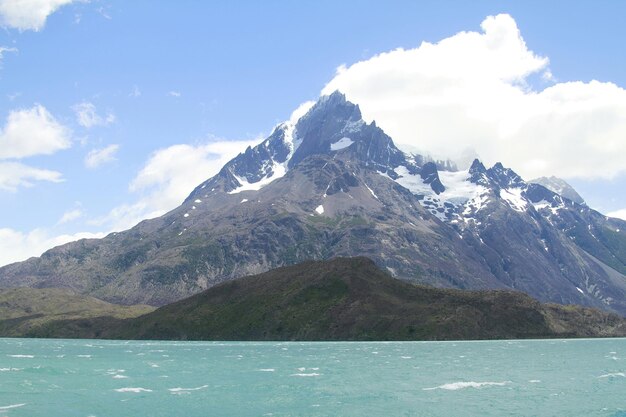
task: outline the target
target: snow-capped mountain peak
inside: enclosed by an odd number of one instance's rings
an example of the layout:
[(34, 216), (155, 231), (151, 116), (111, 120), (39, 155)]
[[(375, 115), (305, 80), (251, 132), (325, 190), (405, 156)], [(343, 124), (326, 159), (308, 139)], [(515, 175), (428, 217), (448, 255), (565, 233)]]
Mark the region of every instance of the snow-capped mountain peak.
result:
[(194, 199), (201, 195), (205, 195), (207, 188), (213, 192), (237, 193), (241, 191), (260, 189), (282, 176), (305, 159), (315, 154), (325, 154), (348, 159), (384, 173), (395, 179), (400, 175), (393, 170), (399, 167), (411, 175), (416, 175), (422, 180), (436, 193), (442, 193), (444, 188), (438, 177), (436, 165), (427, 161), (424, 157), (417, 155), (407, 155), (397, 148), (390, 137), (373, 122), (368, 124), (362, 118), (359, 106), (347, 101), (343, 93), (335, 92), (330, 95), (321, 97), (302, 117), (279, 124), (268, 138), (255, 147), (250, 147), (225, 165), (219, 173), (196, 188), (187, 200)]

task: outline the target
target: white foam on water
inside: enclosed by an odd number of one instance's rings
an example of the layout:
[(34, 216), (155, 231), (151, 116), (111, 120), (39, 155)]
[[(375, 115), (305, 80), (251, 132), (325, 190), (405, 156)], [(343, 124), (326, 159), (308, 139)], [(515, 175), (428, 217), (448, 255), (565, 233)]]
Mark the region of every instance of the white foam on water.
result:
[(21, 368), (0, 368), (0, 372), (18, 371), (20, 371), (23, 369)]
[(116, 392), (122, 392), (120, 393), (130, 392), (135, 393), (148, 392), (152, 392), (152, 390), (144, 388), (138, 387), (127, 387), (123, 388), (115, 389)]
[(0, 410), (6, 410), (21, 407), (26, 405), (26, 403), (19, 403), (21, 404), (16, 404), (5, 406), (0, 406)]
[(456, 382), (445, 384), (435, 387), (429, 388), (423, 388), (423, 390), (434, 390), (438, 389), (449, 390), (458, 390), (468, 388), (481, 388), (487, 386), (503, 386), (508, 384), (512, 381), (494, 382), (486, 382), (464, 381)]
[(322, 375), (318, 373), (295, 373), (297, 374), (293, 374), (290, 376), (305, 377), (314, 377)]
[(273, 368), (262, 368), (264, 369), (260, 369), (257, 371), (264, 372), (275, 372), (275, 369)]
[(19, 358), (33, 358), (36, 356), (32, 355), (19, 354), (16, 354), (12, 355), (7, 355), (8, 357)]
[(306, 370), (306, 368), (305, 367), (301, 367), (296, 369), (301, 372)]
[(599, 376), (597, 378), (605, 378), (622, 377), (626, 377), (626, 373), (622, 372), (617, 372), (615, 373), (610, 373)]
[(84, 358), (90, 358), (93, 356), (89, 355), (77, 355), (77, 357)]
[(530, 380), (527, 382), (532, 383), (539, 383), (542, 381), (540, 380)]
[(203, 386), (192, 388), (182, 388), (180, 387), (167, 389), (172, 393), (181, 392), (192, 391), (196, 391), (208, 388), (209, 386), (207, 385), (203, 385)]
[(115, 375), (113, 375), (112, 378), (117, 379), (124, 379), (128, 378), (128, 376), (117, 374)]

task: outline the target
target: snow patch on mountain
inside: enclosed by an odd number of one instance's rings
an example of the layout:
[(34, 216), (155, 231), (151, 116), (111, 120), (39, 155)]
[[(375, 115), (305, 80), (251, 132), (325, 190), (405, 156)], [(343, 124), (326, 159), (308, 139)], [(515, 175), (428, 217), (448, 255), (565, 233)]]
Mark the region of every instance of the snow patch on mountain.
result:
[(556, 205), (552, 203), (547, 201), (545, 199), (535, 203), (532, 203), (535, 209), (535, 210), (540, 211), (546, 209), (551, 211), (552, 215), (557, 215), (559, 210), (563, 208), (565, 206), (564, 205), (561, 200), (561, 204), (556, 204)]
[[(411, 174), (406, 166), (399, 166), (394, 170), (399, 176), (395, 181), (416, 195), (424, 197), (420, 199), (420, 204), (442, 221), (448, 221), (459, 217), (459, 211), (464, 215), (469, 215), (483, 208), (489, 202), (489, 189), (482, 185), (476, 184), (470, 181), (471, 177), (469, 170), (459, 171), (438, 171), (439, 179), (446, 189), (437, 196), (430, 184), (425, 183), (420, 175)], [(378, 173), (391, 179), (388, 174), (380, 172)], [(464, 211), (458, 209), (465, 205)]]
[(406, 166), (398, 166), (393, 170), (400, 176), (395, 181), (399, 184), (408, 189), (414, 194), (419, 195), (429, 195), (434, 194), (434, 192), (429, 184), (425, 184), (422, 179), (421, 176), (417, 175), (411, 174)]
[(490, 191), (485, 187), (481, 185), (475, 184), (470, 181), (470, 175), (468, 170), (454, 172), (444, 171), (439, 172), (439, 177), (446, 189), (440, 196), (445, 199), (445, 200), (454, 204), (463, 204), (471, 200), (477, 199)]
[(338, 141), (334, 143), (333, 142), (330, 146), (331, 151), (337, 151), (343, 149), (344, 149), (350, 146), (355, 142), (351, 140), (351, 139), (347, 137), (343, 137)]
[(365, 186), (371, 194), (372, 196), (378, 200), (380, 199), (378, 197), (374, 192), (368, 185), (364, 183)]
[(269, 175), (262, 178), (256, 182), (248, 182), (246, 178), (238, 176), (234, 174), (233, 175), (240, 185), (240, 186), (233, 190), (228, 193), (230, 194), (235, 194), (244, 191), (248, 191), (252, 190), (256, 191), (261, 189), (261, 188), (277, 179), (282, 177), (286, 174), (287, 170), (287, 163), (278, 163), (272, 160), (272, 167)]
[(508, 203), (511, 208), (519, 212), (525, 212), (528, 207), (528, 203), (522, 194), (523, 190), (522, 188), (508, 188), (500, 190), (500, 197)]

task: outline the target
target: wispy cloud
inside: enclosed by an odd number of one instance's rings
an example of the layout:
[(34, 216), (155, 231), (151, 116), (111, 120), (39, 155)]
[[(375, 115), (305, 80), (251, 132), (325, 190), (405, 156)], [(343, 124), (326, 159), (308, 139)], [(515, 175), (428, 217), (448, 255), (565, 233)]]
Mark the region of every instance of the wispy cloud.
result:
[(69, 210), (64, 213), (57, 223), (57, 225), (60, 225), (65, 224), (81, 218), (84, 214), (81, 208), (75, 208), (70, 210)]
[(112, 18), (111, 14), (110, 14), (108, 9), (104, 7), (100, 7), (96, 9), (97, 13), (101, 15), (103, 17), (108, 20), (111, 20)]
[(0, 161), (0, 190), (15, 192), (22, 187), (32, 187), (34, 183), (39, 181), (54, 182), (58, 183), (63, 181), (63, 177), (61, 173), (56, 171), (32, 167), (18, 162), (14, 162)]
[(14, 53), (18, 52), (18, 49), (14, 47), (6, 47), (0, 46), (0, 68), (2, 64), (2, 60), (4, 57), (4, 53), (8, 52), (12, 52)]
[(135, 98), (140, 97), (142, 93), (137, 85), (134, 85), (130, 93), (129, 92), (129, 97), (131, 97)]
[(91, 150), (86, 156), (84, 162), (86, 167), (92, 169), (97, 168), (105, 164), (112, 162), (116, 160), (115, 156), (120, 147), (118, 144), (112, 144), (103, 148)]
[(137, 196), (136, 201), (118, 206), (111, 210), (108, 215), (90, 222), (92, 225), (105, 226), (110, 230), (120, 231), (133, 226), (141, 220), (159, 216), (179, 205), (198, 184), (216, 174), (221, 167), (228, 161), (251, 145), (258, 143), (259, 139), (251, 141), (218, 141), (193, 146), (185, 144), (175, 145), (156, 151), (148, 160), (143, 167), (129, 185), (129, 190)]
[(181, 97), (181, 93), (177, 91), (169, 91), (167, 94), (168, 96), (177, 98)]
[(116, 118), (114, 114), (110, 112), (104, 116), (99, 115), (97, 111), (96, 106), (92, 103), (86, 101), (75, 105), (72, 108), (76, 114), (77, 122), (82, 126), (86, 128), (91, 128), (97, 126), (103, 126), (111, 124), (115, 122)]

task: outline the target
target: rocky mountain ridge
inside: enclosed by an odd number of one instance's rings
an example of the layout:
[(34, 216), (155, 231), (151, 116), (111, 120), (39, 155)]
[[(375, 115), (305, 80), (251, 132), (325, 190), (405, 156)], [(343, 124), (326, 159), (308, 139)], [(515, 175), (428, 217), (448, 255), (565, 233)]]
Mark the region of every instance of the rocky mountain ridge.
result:
[(199, 185), (180, 206), (160, 218), (144, 221), (128, 231), (112, 234), (101, 240), (84, 240), (55, 248), (38, 258), (0, 268), (0, 286), (66, 287), (116, 303), (162, 305), (185, 297), (224, 281), (311, 259), (327, 259), (337, 256), (367, 256), (399, 279), (443, 287), (471, 289), (506, 288), (523, 291), (543, 301), (592, 306), (626, 314), (626, 222), (609, 218), (537, 184), (527, 183), (512, 170), (498, 164), (488, 169), (477, 159), (467, 171), (457, 170), (453, 165), (402, 152), (377, 124), (363, 122), (358, 106), (349, 102), (340, 92), (323, 98), (295, 123), (281, 123), (267, 139), (231, 160), (213, 177)]

